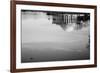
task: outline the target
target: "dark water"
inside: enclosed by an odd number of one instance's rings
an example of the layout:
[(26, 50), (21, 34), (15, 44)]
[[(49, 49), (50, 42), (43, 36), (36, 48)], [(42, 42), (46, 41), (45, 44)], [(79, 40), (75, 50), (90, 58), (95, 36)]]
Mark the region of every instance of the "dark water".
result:
[(21, 61), (22, 63), (35, 62), (40, 62), (55, 61), (60, 61), (75, 60), (86, 60), (90, 58), (89, 51), (86, 47), (81, 47), (81, 43), (79, 47), (77, 44), (76, 44), (72, 46), (73, 45), (68, 44), (64, 43), (66, 44), (56, 43), (25, 43), (24, 45), (23, 43), (22, 50), (22, 54)]

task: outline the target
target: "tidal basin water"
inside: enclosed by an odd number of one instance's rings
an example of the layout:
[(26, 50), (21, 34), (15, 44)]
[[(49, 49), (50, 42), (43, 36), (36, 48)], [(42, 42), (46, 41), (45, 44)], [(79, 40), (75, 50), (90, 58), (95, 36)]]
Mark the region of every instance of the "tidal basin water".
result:
[[(87, 47), (89, 36), (89, 26), (83, 27), (81, 29), (77, 30), (75, 30), (76, 25), (75, 23), (71, 24), (68, 24), (66, 30), (63, 30), (63, 28), (61, 28), (61, 26), (52, 23), (52, 16), (47, 16), (45, 12), (29, 12), (23, 13), (22, 11), (22, 21), (21, 28), (22, 32), (21, 47), (21, 61), (22, 63), (35, 62), (42, 62), (55, 61), (59, 61), (76, 60), (85, 60), (90, 59), (90, 52), (89, 47)], [(89, 24), (88, 22), (85, 24)]]

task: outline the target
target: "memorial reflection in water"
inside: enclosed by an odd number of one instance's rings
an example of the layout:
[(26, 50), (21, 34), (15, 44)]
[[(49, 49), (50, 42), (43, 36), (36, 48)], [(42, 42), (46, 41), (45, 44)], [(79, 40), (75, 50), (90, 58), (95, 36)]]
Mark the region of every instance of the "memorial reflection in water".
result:
[(75, 25), (75, 28), (73, 28), (77, 30), (80, 29), (85, 26), (88, 26), (89, 25), (90, 15), (89, 13), (73, 13), (69, 12), (71, 13), (67, 12), (66, 13), (58, 12), (47, 12), (47, 16), (48, 15), (52, 16), (52, 21), (53, 19), (52, 23), (55, 24), (60, 25), (63, 29), (64, 30), (68, 29), (67, 28), (67, 26)]

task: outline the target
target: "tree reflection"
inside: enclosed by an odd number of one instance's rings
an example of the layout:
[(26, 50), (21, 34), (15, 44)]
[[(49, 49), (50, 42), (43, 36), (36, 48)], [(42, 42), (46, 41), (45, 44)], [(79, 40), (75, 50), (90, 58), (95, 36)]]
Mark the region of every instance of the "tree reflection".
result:
[[(39, 18), (43, 19), (41, 18), (46, 17), (47, 20), (50, 21), (52, 20), (52, 23), (49, 24), (52, 25), (52, 24), (60, 26), (64, 31), (68, 31), (70, 27), (70, 31), (79, 30), (80, 30), (85, 27), (88, 27), (90, 24), (90, 13), (86, 13), (72, 12), (61, 12), (47, 11), (41, 11), (27, 10), (22, 10), (21, 13), (23, 14), (23, 18), (26, 19), (27, 17), (27, 19), (32, 17), (32, 19), (33, 17), (35, 21), (36, 19), (39, 23), (41, 21), (38, 21)], [(89, 37), (89, 41), (87, 47), (88, 49), (90, 47), (89, 43), (90, 45), (90, 34), (86, 36), (89, 36)]]
[[(71, 27), (73, 31), (75, 30), (79, 30), (83, 28), (84, 27), (86, 27), (90, 25), (90, 14), (88, 13), (77, 13), (65, 12), (67, 13), (59, 12), (47, 12), (48, 17), (49, 16), (52, 16), (52, 21), (53, 19), (52, 23), (58, 25), (65, 31), (67, 31), (65, 30)], [(86, 46), (89, 50), (90, 46), (90, 34), (87, 36), (89, 37), (87, 46)]]

